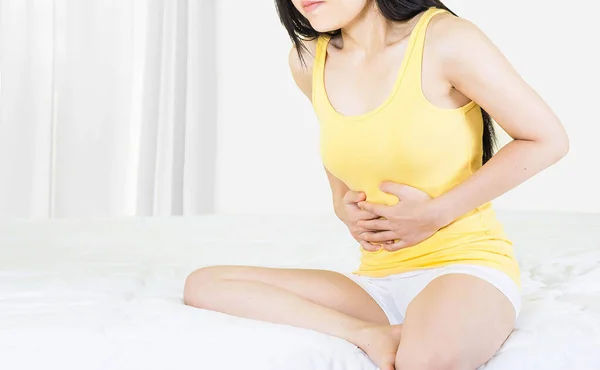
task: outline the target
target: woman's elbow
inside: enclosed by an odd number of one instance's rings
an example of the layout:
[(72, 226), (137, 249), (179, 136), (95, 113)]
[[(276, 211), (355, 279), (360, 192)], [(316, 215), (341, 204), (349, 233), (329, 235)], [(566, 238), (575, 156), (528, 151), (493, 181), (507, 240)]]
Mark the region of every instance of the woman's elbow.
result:
[(557, 151), (561, 158), (567, 155), (570, 149), (570, 141), (568, 135), (565, 130), (564, 132), (563, 130), (563, 135), (561, 135), (561, 139), (557, 145)]
[(557, 132), (550, 137), (547, 141), (547, 146), (550, 153), (555, 162), (557, 162), (567, 155), (570, 149), (570, 143), (568, 135), (564, 129)]

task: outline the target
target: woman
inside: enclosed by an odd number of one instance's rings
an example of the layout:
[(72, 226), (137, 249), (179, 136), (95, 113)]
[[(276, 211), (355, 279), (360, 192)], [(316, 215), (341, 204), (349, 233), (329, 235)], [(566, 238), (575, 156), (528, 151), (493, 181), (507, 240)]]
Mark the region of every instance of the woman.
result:
[[(360, 346), (381, 369), (475, 369), (491, 358), (511, 333), (520, 308), (519, 270), (511, 245), (489, 202), (557, 161), (568, 152), (568, 139), (560, 122), (543, 100), (523, 81), (500, 52), (476, 26), (454, 15), (438, 0), (329, 0), (319, 1), (277, 0), (278, 13), (294, 44), (290, 56), (290, 68), (296, 84), (312, 102), (320, 122), (322, 156), (332, 191), (334, 209), (361, 247), (362, 256), (359, 270), (346, 274), (327, 271), (225, 266), (198, 269), (187, 278), (184, 294), (186, 304), (238, 316), (311, 329), (342, 338)], [(489, 112), (514, 140), (492, 156), (494, 138)]]

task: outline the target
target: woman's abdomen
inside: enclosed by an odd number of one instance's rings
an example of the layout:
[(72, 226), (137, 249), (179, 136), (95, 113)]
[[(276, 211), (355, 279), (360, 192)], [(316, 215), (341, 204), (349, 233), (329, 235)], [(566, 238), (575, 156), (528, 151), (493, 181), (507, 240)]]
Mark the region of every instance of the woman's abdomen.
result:
[(486, 204), (458, 219), (440, 230), (430, 238), (414, 246), (392, 252), (382, 249), (376, 252), (370, 252), (361, 248), (362, 255), (359, 269), (355, 273), (365, 276), (378, 277), (383, 277), (394, 274), (421, 269), (434, 268), (456, 263), (481, 265), (496, 268), (506, 273), (519, 285), (520, 281), (518, 264), (514, 256), (512, 242), (506, 237), (501, 223), (497, 220), (490, 204)]

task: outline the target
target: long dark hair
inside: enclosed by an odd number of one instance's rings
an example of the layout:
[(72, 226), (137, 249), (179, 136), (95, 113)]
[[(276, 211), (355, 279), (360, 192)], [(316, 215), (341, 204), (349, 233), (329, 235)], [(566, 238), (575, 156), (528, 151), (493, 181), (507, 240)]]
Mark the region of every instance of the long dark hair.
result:
[[(314, 29), (306, 18), (296, 9), (291, 0), (275, 0), (276, 6), (281, 22), (286, 29), (298, 53), (300, 60), (304, 63), (303, 54), (307, 50), (302, 40), (313, 40), (322, 34)], [(449, 9), (439, 0), (375, 0), (380, 11), (384, 17), (391, 21), (406, 21), (411, 19), (431, 7), (444, 9), (456, 16), (456, 14)], [(481, 109), (483, 118), (483, 135), (482, 139), (483, 147), (482, 163), (484, 164), (493, 156), (496, 144), (496, 137), (492, 120), (490, 116), (485, 110)], [(336, 36), (340, 34), (342, 30), (335, 30), (325, 34), (332, 36)]]

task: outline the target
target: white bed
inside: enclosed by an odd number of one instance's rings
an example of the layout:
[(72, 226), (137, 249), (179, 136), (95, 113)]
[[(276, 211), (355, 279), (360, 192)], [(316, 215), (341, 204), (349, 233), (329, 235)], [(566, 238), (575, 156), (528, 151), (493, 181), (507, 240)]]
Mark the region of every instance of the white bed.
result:
[[(182, 304), (182, 286), (186, 275), (197, 267), (214, 264), (249, 264), (253, 265), (322, 268), (345, 271), (356, 267), (357, 250), (341, 224), (331, 216), (221, 216), (156, 219), (141, 218), (106, 221), (32, 221), (0, 222), (0, 369), (13, 370), (48, 369), (73, 370), (169, 370), (173, 369), (224, 370), (376, 370), (374, 366), (360, 350), (345, 341), (307, 330), (252, 321), (188, 307)], [(483, 369), (490, 370), (544, 369), (600, 370), (600, 215), (499, 213), (513, 241), (523, 270), (524, 306), (517, 328), (499, 353)]]

